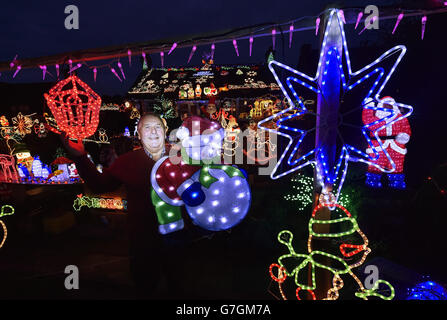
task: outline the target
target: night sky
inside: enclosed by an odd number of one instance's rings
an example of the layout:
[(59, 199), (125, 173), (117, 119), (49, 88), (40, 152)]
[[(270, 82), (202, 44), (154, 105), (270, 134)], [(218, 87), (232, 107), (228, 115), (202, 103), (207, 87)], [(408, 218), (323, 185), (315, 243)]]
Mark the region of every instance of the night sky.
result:
[[(30, 1), (27, 5), (14, 1), (3, 1), (0, 5), (0, 19), (2, 26), (0, 33), (1, 44), (0, 61), (11, 61), (17, 53), (19, 59), (51, 55), (78, 50), (96, 48), (161, 39), (180, 37), (235, 28), (269, 22), (283, 22), (306, 16), (316, 16), (326, 8), (328, 1), (317, 0), (313, 1), (178, 1), (76, 1)], [(93, 83), (92, 72), (85, 66), (77, 73), (99, 93), (109, 95), (124, 94), (133, 83), (141, 68), (141, 60), (135, 56), (130, 69), (126, 57), (121, 60), (126, 70), (126, 80), (121, 84), (108, 69), (99, 70), (97, 84)], [(239, 58), (235, 55), (231, 42), (217, 46), (215, 53), (215, 64), (259, 63), (263, 61), (265, 52), (272, 41), (268, 37), (255, 40), (252, 58), (248, 54), (248, 41), (239, 44), (241, 54)], [(299, 49), (303, 43), (311, 43), (314, 47), (318, 47), (318, 39), (310, 31), (295, 33), (292, 49), (287, 46), (288, 36), (284, 37), (286, 43), (284, 57), (295, 65), (298, 61)], [(3, 72), (0, 81), (27, 82), (42, 81), (42, 72), (39, 68), (22, 70), (16, 79), (12, 79), (13, 72)], [(64, 11), (65, 5), (76, 5), (79, 10), (79, 30), (65, 30), (64, 21), (67, 15)], [(165, 58), (165, 65), (177, 66), (186, 64), (190, 48), (175, 51), (171, 56)], [(354, 6), (359, 8), (368, 5), (370, 1), (338, 1), (341, 7)], [(203, 51), (210, 48), (199, 47), (189, 65), (200, 65)], [(160, 65), (159, 56), (152, 55), (154, 67)], [(378, 5), (388, 5), (396, 1), (374, 1)], [(55, 76), (55, 68), (49, 66), (49, 71)], [(89, 62), (90, 66), (107, 62)], [(363, 37), (371, 37), (365, 33)]]

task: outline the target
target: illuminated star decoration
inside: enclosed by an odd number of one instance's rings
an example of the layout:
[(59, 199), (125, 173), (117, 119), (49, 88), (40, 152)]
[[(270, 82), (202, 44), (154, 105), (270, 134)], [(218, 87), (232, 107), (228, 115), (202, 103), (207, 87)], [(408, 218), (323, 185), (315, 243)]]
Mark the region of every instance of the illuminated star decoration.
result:
[[(263, 120), (258, 123), (259, 128), (281, 135), (289, 140), (288, 144), (271, 174), (271, 179), (277, 179), (312, 163), (316, 164), (318, 182), (323, 188), (328, 184), (332, 185), (339, 184), (336, 194), (337, 200), (347, 171), (348, 162), (363, 162), (377, 167), (384, 172), (391, 172), (395, 171), (395, 165), (388, 153), (384, 150), (382, 142), (377, 133), (387, 125), (386, 121), (396, 115), (394, 110), (365, 105), (373, 98), (377, 104), (381, 92), (405, 53), (406, 49), (403, 45), (396, 46), (387, 51), (374, 61), (356, 72), (352, 72), (349, 55), (342, 23), (336, 10), (331, 10), (323, 41), (316, 74), (313, 78), (274, 60), (269, 63), (269, 67), (291, 107)], [(309, 91), (317, 95), (323, 106), (332, 100), (338, 98), (339, 113), (332, 117), (324, 117), (307, 109), (300, 97)], [(351, 123), (347, 121), (355, 110), (362, 110), (368, 108), (375, 110), (381, 110), (390, 113), (386, 117), (372, 123), (364, 125), (359, 117)], [(374, 163), (379, 158), (379, 151), (375, 150), (375, 154), (370, 156), (361, 150), (365, 150), (364, 141), (371, 147), (372, 143), (368, 135), (371, 131), (389, 160), (392, 169), (388, 170)], [(335, 156), (332, 165), (328, 165), (331, 145), (323, 143), (317, 144), (315, 139), (317, 129), (336, 132), (335, 145)], [(357, 86), (368, 79), (374, 81), (366, 95), (362, 94), (363, 100), (352, 103), (343, 102), (349, 97), (348, 93), (355, 88), (364, 88), (366, 83), (361, 86)], [(405, 111), (387, 124), (390, 125), (411, 115), (413, 107), (400, 103), (394, 103)], [(356, 133), (344, 137), (340, 131), (341, 126), (346, 126), (350, 130), (357, 129)], [(276, 121), (278, 129), (274, 131), (268, 127), (268, 122), (275, 118), (280, 120)], [(370, 126), (381, 124), (375, 131), (369, 130)], [(338, 46), (328, 44), (335, 37)], [(309, 117), (315, 118), (309, 127)], [(363, 145), (357, 142), (359, 136)], [(356, 143), (349, 141), (354, 139)]]

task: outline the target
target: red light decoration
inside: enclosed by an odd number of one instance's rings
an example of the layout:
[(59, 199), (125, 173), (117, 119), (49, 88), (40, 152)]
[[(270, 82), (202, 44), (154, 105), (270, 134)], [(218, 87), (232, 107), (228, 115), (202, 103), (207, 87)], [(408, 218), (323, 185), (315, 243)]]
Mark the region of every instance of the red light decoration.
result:
[[(71, 75), (66, 79), (59, 82), (52, 88), (50, 89), (49, 94), (43, 94), (60, 130), (66, 132), (69, 137), (75, 139), (83, 139), (94, 134), (97, 128), (99, 121), (99, 112), (101, 104), (101, 97), (91, 89), (87, 84), (82, 81), (75, 75)], [(50, 130), (56, 133), (60, 133), (58, 130), (49, 125)]]
[[(312, 300), (316, 300), (316, 297), (314, 292), (312, 291), (314, 290), (305, 290), (307, 291), (311, 294)], [(299, 296), (299, 291), (302, 289), (299, 287), (297, 287), (296, 292), (296, 296), (298, 300), (301, 300)]]

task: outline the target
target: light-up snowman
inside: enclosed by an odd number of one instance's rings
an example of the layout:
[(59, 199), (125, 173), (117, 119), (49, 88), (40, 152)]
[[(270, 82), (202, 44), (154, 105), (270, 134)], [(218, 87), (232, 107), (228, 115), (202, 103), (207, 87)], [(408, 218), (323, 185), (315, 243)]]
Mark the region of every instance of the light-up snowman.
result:
[(251, 200), (251, 193), (247, 179), (243, 172), (235, 166), (221, 164), (221, 149), (225, 131), (218, 123), (201, 117), (193, 116), (185, 119), (182, 125), (177, 131), (176, 135), (181, 140), (181, 149), (178, 153), (163, 157), (155, 164), (151, 174), (152, 191), (151, 195), (153, 203), (156, 209), (160, 233), (165, 234), (182, 229), (184, 225), (180, 208), (184, 204), (193, 223), (205, 229), (213, 231), (225, 230), (231, 228), (240, 222), (246, 215), (249, 209)]

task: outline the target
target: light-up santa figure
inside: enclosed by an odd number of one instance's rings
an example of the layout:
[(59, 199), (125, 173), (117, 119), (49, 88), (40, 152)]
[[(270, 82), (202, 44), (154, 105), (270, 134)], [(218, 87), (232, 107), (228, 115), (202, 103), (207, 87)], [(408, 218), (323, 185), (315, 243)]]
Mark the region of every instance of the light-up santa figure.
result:
[(243, 172), (234, 166), (221, 164), (221, 149), (225, 131), (217, 122), (196, 116), (186, 118), (176, 134), (181, 142), (181, 150), (176, 154), (171, 151), (169, 156), (161, 157), (152, 168), (151, 181), (153, 189), (151, 193), (152, 201), (155, 207), (159, 224), (159, 232), (163, 234), (169, 233), (183, 228), (184, 224), (181, 214), (180, 207), (184, 205), (193, 223), (205, 229), (214, 231), (225, 230), (231, 228), (242, 220), (248, 211), (251, 199), (251, 193), (246, 177)]
[[(410, 141), (411, 131), (407, 118), (403, 118), (397, 121), (394, 120), (402, 115), (395, 101), (392, 97), (383, 97), (376, 106), (374, 101), (370, 99), (366, 102), (366, 106), (363, 110), (362, 115), (363, 124), (369, 124), (381, 119), (388, 117), (385, 128), (379, 130), (377, 134), (382, 143), (383, 149), (373, 134), (374, 130), (378, 129), (383, 123), (373, 125), (369, 127), (371, 141), (375, 151), (379, 154), (378, 158), (371, 147), (367, 148), (366, 152), (370, 156), (377, 159), (371, 162), (387, 170), (392, 170), (392, 165), (389, 159), (382, 149), (385, 150), (395, 165), (395, 170), (388, 174), (388, 185), (393, 188), (402, 189), (406, 188), (405, 180), (405, 176), (403, 172), (405, 156), (407, 152), (406, 145)], [(366, 184), (373, 187), (381, 187), (381, 176), (383, 171), (375, 165), (369, 165), (367, 175)], [(384, 109), (392, 109), (395, 113), (392, 114)], [(373, 110), (371, 107), (377, 107)]]

